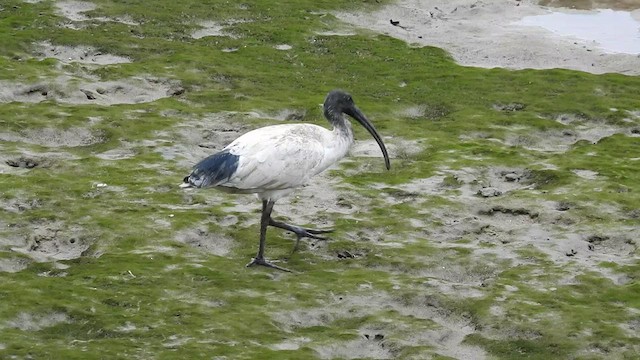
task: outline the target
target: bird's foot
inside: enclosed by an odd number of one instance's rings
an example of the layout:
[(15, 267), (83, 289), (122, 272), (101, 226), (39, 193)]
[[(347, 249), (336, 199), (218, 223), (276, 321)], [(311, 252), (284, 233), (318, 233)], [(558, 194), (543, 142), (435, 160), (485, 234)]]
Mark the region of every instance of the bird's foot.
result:
[(293, 272), (287, 268), (281, 267), (265, 260), (264, 257), (256, 257), (252, 259), (252, 261), (247, 264), (246, 267), (251, 267), (255, 265), (259, 265), (287, 272)]
[(270, 219), (269, 225), (286, 230), (290, 231), (296, 234), (298, 240), (305, 237), (318, 240), (327, 240), (327, 238), (318, 235), (330, 233), (334, 231), (333, 229), (322, 230), (306, 228), (277, 221)]
[(335, 231), (332, 229), (323, 230), (304, 228), (296, 226), (292, 226), (291, 231), (295, 233), (298, 238), (299, 239), (304, 237), (319, 240), (327, 240), (327, 238), (322, 236), (317, 235), (323, 234), (327, 234)]

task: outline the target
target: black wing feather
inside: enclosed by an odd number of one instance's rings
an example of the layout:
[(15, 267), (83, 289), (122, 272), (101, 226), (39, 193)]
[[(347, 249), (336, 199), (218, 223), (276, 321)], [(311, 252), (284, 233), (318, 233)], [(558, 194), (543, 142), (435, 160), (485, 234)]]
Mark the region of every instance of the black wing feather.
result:
[(238, 155), (231, 154), (227, 149), (218, 153), (212, 155), (204, 159), (195, 165), (191, 174), (184, 178), (184, 182), (189, 184), (194, 187), (200, 188), (204, 187), (215, 186), (230, 179), (236, 171), (238, 167), (239, 159)]

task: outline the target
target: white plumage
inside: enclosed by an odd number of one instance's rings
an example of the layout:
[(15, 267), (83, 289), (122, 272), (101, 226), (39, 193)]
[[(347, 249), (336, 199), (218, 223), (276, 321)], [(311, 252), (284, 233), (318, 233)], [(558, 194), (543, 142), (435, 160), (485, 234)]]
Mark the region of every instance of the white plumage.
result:
[(336, 128), (332, 131), (314, 124), (286, 124), (264, 127), (251, 131), (243, 135), (223, 149), (240, 158), (236, 172), (226, 181), (219, 183), (215, 186), (227, 188), (232, 192), (247, 192), (256, 193), (261, 200), (277, 200), (308, 182), (312, 177), (321, 172), (346, 155), (353, 141), (353, 137), (350, 126), (347, 130)]
[(271, 218), (271, 212), (276, 201), (308, 182), (310, 178), (323, 171), (345, 156), (354, 140), (351, 125), (342, 114), (347, 114), (363, 125), (371, 134), (378, 143), (384, 156), (386, 167), (390, 168), (388, 154), (383, 142), (373, 126), (355, 105), (350, 95), (342, 91), (334, 90), (328, 94), (324, 104), (324, 115), (333, 126), (332, 130), (311, 124), (286, 124), (263, 127), (249, 132), (239, 137), (219, 152), (208, 157), (195, 165), (191, 174), (184, 179), (186, 186), (202, 188), (207, 187), (215, 187), (221, 190), (234, 193), (254, 193), (263, 201), (260, 236), (260, 247), (257, 255), (247, 266), (257, 264), (288, 271), (263, 259), (267, 225), (269, 225), (295, 232), (299, 240), (303, 237), (325, 239), (317, 235), (329, 232), (332, 230), (313, 230), (276, 221)]

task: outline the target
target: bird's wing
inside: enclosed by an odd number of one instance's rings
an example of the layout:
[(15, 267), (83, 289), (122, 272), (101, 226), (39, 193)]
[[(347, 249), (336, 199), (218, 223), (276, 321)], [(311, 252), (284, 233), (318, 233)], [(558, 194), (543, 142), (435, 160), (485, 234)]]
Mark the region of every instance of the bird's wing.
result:
[(245, 190), (272, 190), (293, 188), (305, 184), (309, 178), (317, 173), (316, 169), (321, 163), (325, 155), (324, 142), (330, 131), (319, 126), (308, 124), (285, 124), (266, 127), (249, 132), (237, 139), (226, 148), (231, 154), (238, 156), (238, 165), (236, 170), (227, 181), (219, 183), (219, 186), (230, 187)]

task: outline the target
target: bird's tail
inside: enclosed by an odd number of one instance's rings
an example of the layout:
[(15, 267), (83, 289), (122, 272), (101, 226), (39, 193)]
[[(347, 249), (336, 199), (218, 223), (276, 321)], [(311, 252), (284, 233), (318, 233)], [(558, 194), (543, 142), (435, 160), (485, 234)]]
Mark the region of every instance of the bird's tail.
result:
[(237, 169), (238, 165), (239, 156), (231, 154), (229, 151), (222, 151), (204, 159), (194, 166), (192, 173), (184, 178), (181, 187), (187, 188), (192, 187), (200, 188), (203, 187), (215, 186), (229, 179), (234, 174)]
[(179, 186), (182, 188), (189, 188), (194, 187), (190, 180), (190, 175), (183, 178), (183, 184), (182, 182)]

